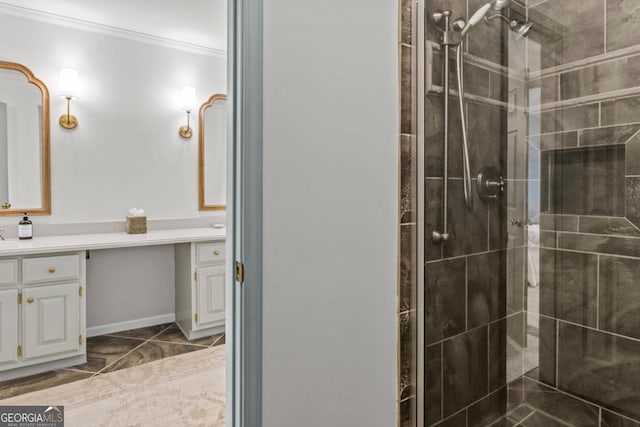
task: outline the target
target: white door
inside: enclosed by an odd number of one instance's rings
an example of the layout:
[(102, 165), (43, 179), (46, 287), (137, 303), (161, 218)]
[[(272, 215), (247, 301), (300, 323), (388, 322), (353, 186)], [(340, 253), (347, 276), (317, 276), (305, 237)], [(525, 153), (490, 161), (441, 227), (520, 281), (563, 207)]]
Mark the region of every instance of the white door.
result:
[(196, 323), (200, 326), (216, 322), (223, 323), (225, 319), (225, 265), (202, 268), (198, 269), (198, 273), (196, 303), (198, 317)]
[(52, 285), (23, 289), (23, 296), (24, 354), (27, 359), (74, 351), (80, 347), (79, 340), (79, 284)]
[(18, 289), (5, 290), (0, 291), (0, 364), (15, 362), (18, 360), (17, 352), (18, 342)]

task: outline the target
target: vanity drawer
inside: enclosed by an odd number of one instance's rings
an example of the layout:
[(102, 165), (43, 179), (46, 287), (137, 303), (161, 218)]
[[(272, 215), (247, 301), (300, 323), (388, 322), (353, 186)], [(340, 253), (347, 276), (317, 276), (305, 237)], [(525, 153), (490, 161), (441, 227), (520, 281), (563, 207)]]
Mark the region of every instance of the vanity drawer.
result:
[(0, 260), (0, 285), (8, 285), (17, 284), (18, 280), (18, 260)]
[(200, 244), (196, 244), (196, 263), (199, 265), (204, 264), (223, 263), (225, 259), (225, 242), (220, 243)]
[(61, 256), (25, 259), (22, 261), (23, 281), (26, 284), (32, 283), (49, 282), (65, 280), (78, 279), (80, 275), (80, 260), (78, 255), (69, 255), (67, 256)]

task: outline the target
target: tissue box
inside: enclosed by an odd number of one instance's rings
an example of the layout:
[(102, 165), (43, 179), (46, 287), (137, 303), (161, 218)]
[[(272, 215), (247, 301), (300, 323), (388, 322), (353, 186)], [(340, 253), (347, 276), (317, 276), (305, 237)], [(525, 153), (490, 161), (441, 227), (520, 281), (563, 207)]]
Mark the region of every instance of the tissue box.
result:
[(128, 234), (143, 234), (147, 232), (147, 217), (145, 216), (136, 217), (128, 216), (127, 218), (126, 229)]

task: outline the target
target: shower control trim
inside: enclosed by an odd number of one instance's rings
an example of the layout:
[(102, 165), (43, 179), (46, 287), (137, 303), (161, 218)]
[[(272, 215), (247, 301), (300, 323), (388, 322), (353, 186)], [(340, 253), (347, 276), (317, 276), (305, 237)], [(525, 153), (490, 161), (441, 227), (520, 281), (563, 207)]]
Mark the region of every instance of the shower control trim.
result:
[(503, 194), (505, 187), (505, 182), (503, 177), (496, 168), (489, 166), (482, 169), (477, 176), (477, 190), (479, 198), (486, 203), (495, 201)]

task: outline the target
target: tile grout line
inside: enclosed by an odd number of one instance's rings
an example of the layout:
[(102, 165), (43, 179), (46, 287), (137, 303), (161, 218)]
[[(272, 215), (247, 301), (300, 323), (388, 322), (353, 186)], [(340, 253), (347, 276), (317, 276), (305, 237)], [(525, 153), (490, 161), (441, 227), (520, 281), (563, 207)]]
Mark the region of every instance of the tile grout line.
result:
[(596, 263), (596, 329), (600, 330), (600, 269), (601, 255), (598, 253)]

